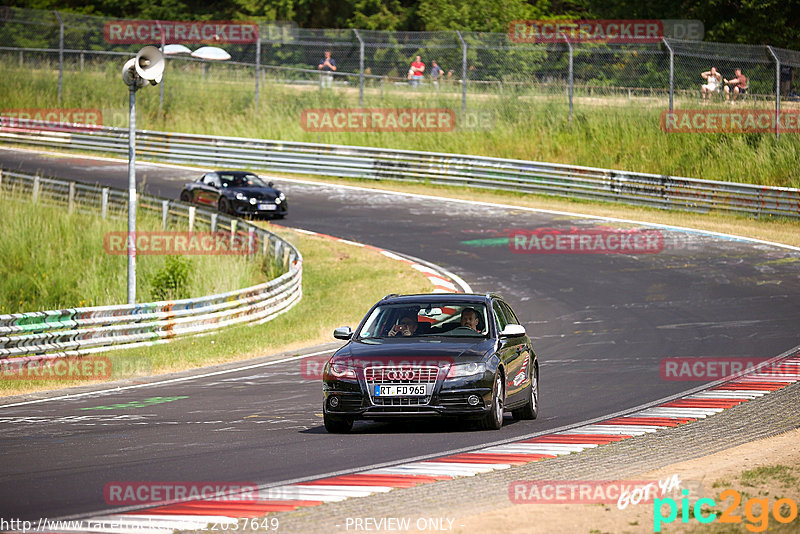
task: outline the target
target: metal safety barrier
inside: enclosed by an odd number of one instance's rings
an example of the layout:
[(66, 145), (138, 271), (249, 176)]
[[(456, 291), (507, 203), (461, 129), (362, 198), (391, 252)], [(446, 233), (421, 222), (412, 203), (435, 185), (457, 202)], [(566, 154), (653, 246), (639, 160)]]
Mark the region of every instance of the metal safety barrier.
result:
[[(14, 362), (75, 356), (162, 343), (177, 337), (210, 332), (227, 326), (249, 322), (265, 322), (286, 311), (302, 298), (302, 256), (294, 246), (273, 233), (242, 220), (176, 201), (141, 195), (139, 199), (139, 209), (160, 214), (162, 230), (180, 225), (191, 231), (202, 228), (235, 236), (247, 236), (256, 252), (270, 258), (284, 273), (274, 279), (251, 287), (214, 295), (186, 299), (136, 304), (101, 306), (0, 315), (0, 359), (13, 357)], [(64, 206), (70, 212), (99, 213), (103, 217), (124, 217), (127, 209), (127, 191), (6, 171), (0, 173), (0, 195), (27, 196), (34, 202)]]
[[(392, 180), (464, 186), (606, 201), (693, 212), (725, 211), (754, 216), (800, 217), (800, 189), (764, 186), (511, 159), (341, 145), (331, 145), (137, 130), (137, 157), (149, 160), (221, 168), (244, 168), (286, 173), (380, 180)], [(127, 154), (128, 132), (124, 128), (101, 127), (72, 131), (68, 128), (48, 129), (46, 123), (27, 121), (25, 127), (13, 126), (12, 118), (0, 117), (0, 141), (122, 155)]]

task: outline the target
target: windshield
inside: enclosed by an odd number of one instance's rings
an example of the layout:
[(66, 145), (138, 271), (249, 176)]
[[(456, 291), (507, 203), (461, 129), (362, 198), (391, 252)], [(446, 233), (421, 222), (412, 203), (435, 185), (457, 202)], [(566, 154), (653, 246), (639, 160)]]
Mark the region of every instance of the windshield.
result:
[(478, 303), (456, 303), (444, 301), (435, 303), (380, 305), (374, 309), (364, 324), (358, 336), (359, 339), (393, 338), (434, 336), (441, 337), (486, 337), (488, 333), (485, 305)]
[(220, 179), (224, 187), (269, 187), (261, 178), (254, 174), (239, 175), (220, 173), (219, 174)]

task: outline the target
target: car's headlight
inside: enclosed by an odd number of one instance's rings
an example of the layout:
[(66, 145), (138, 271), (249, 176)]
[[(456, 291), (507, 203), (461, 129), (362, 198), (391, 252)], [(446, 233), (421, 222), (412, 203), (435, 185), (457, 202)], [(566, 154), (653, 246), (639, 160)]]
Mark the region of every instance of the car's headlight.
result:
[(278, 196), (279, 199), (281, 200), (285, 200), (286, 197), (285, 197), (284, 193), (280, 192)]
[(251, 205), (255, 205), (257, 203), (257, 199), (255, 198), (251, 198), (250, 197), (249, 202)]
[(278, 205), (280, 205), (282, 201), (283, 200), (279, 197), (278, 196), (275, 200), (275, 204)]
[(333, 378), (338, 379), (356, 379), (356, 372), (354, 368), (344, 364), (339, 363), (335, 363), (327, 367), (325, 374)]
[(486, 370), (486, 364), (482, 363), (470, 362), (471, 363), (466, 363), (451, 365), (448, 373), (446, 377), (447, 379), (464, 377), (484, 374)]
[(248, 200), (248, 197), (242, 193), (241, 194), (240, 192), (235, 194), (235, 198), (238, 200), (244, 201)]

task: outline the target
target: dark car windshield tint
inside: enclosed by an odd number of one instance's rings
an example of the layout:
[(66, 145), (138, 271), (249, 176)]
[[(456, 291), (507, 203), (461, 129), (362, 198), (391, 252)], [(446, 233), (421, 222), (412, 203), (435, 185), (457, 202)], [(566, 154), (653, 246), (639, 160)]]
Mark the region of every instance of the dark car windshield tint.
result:
[(223, 185), (227, 187), (268, 187), (268, 184), (264, 182), (261, 178), (254, 174), (241, 175), (237, 175), (220, 173), (219, 176)]
[(471, 303), (442, 301), (433, 303), (378, 305), (369, 316), (358, 334), (358, 339), (421, 337), (429, 336), (444, 337), (462, 337), (485, 338), (488, 334), (486, 307), (480, 303)]

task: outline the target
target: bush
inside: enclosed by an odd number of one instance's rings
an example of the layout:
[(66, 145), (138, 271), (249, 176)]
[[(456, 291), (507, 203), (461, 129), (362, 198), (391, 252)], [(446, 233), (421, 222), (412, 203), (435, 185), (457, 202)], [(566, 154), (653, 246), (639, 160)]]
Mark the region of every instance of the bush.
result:
[(153, 297), (157, 300), (175, 300), (189, 298), (189, 280), (193, 270), (193, 266), (190, 260), (181, 256), (174, 255), (166, 256), (166, 260), (164, 265), (154, 276), (151, 283), (151, 290)]

